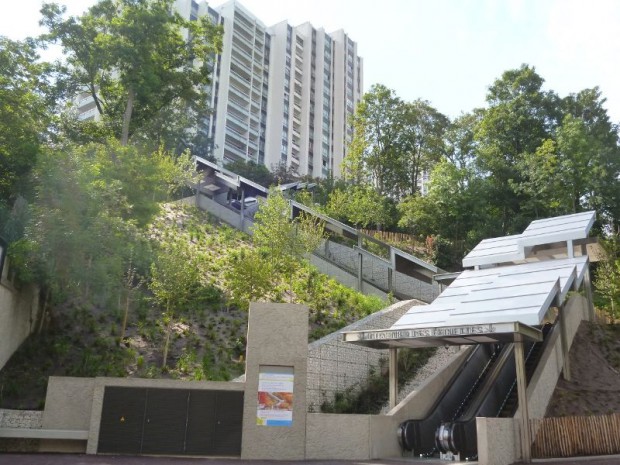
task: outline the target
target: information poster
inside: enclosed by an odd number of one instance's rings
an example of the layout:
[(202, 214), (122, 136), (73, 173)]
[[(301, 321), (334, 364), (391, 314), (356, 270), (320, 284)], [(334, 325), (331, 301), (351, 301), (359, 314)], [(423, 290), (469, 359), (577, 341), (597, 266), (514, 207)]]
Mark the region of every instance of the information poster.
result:
[(261, 366), (259, 372), (257, 425), (274, 426), (292, 426), (294, 372), (292, 367), (270, 366)]

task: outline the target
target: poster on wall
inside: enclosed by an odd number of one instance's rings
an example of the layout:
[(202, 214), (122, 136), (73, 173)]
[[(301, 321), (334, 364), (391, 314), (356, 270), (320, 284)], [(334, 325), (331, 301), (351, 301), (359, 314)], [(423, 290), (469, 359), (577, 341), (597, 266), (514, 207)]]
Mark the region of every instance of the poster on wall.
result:
[(292, 426), (294, 373), (293, 367), (271, 366), (261, 366), (259, 370), (258, 398), (257, 419), (257, 425), (274, 426)]

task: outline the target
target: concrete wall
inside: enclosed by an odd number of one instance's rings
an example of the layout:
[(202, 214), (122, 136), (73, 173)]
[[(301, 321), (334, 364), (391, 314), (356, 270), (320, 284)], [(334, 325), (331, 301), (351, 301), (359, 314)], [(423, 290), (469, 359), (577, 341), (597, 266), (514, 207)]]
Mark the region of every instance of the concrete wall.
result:
[(478, 417), (476, 421), (478, 444), (478, 463), (482, 465), (486, 464), (491, 465), (508, 465), (516, 462), (521, 455), (520, 448), (519, 427), (518, 420), (516, 418), (486, 418)]
[[(393, 287), (397, 295), (404, 295), (427, 302), (431, 302), (440, 294), (440, 288), (438, 284), (429, 284), (399, 272), (393, 272)], [(350, 272), (356, 277), (359, 263), (359, 252), (349, 246), (331, 241), (325, 241), (324, 245), (316, 250), (316, 254)], [(362, 267), (365, 286), (370, 284), (379, 289), (388, 289), (388, 265), (380, 259), (365, 254), (362, 261)], [(352, 287), (357, 288), (357, 280)]]
[[(59, 377), (51, 376), (48, 381), (48, 385), (41, 427), (49, 429), (78, 430), (89, 430), (94, 390), (96, 382), (95, 378)], [(86, 441), (61, 441), (41, 440), (40, 451), (53, 452), (75, 452), (82, 453), (86, 452)]]
[(321, 404), (325, 401), (332, 401), (336, 392), (341, 392), (353, 386), (366, 384), (370, 368), (379, 368), (381, 358), (387, 359), (388, 351), (384, 350), (373, 349), (344, 342), (342, 332), (348, 331), (388, 328), (414, 305), (423, 305), (422, 301), (412, 301), (398, 302), (355, 323), (312, 343), (308, 347), (308, 379), (307, 394), (308, 412), (319, 412)]
[(373, 415), (312, 414), (308, 414), (306, 436), (306, 460), (365, 460), (371, 458), (371, 422)]
[[(250, 307), (248, 325), (245, 393), (242, 450), (242, 459), (273, 460), (301, 460), (305, 459), (306, 443), (306, 410), (308, 310), (305, 306), (290, 304), (252, 303)], [(257, 424), (259, 374), (261, 366), (293, 367), (294, 376), (292, 426), (270, 426)]]
[[(327, 275), (344, 285), (353, 289), (358, 289), (358, 279), (357, 275), (351, 273), (339, 267), (318, 255), (312, 253), (308, 258), (311, 263), (322, 273)], [(367, 282), (363, 282), (363, 293), (369, 295), (374, 295), (379, 297), (382, 299), (387, 300), (388, 294), (385, 292)]]
[(198, 195), (195, 199), (195, 205), (199, 208), (207, 211), (233, 227), (250, 234), (250, 227), (253, 223), (248, 219), (241, 221), (241, 217), (239, 212), (217, 202), (204, 195)]
[[(13, 428), (36, 429), (40, 429), (42, 425), (42, 411), (30, 411), (20, 410), (0, 409), (0, 428)], [(40, 441), (36, 439), (14, 438), (0, 438), (0, 453), (5, 452), (26, 452), (30, 453), (39, 451)]]
[(4, 266), (4, 270), (0, 270), (3, 274), (0, 278), (0, 368), (1, 370), (12, 355), (29, 335), (33, 330), (39, 316), (39, 310), (38, 289), (33, 286), (26, 286), (22, 289), (16, 289), (6, 276), (9, 268), (7, 259)]

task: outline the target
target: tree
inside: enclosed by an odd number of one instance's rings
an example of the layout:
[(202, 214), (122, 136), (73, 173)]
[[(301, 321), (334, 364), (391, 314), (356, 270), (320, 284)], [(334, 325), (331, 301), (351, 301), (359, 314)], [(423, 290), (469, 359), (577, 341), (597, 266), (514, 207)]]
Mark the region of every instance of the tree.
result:
[(357, 107), (353, 118), (354, 134), (347, 156), (344, 161), (343, 172), (345, 179), (356, 184), (372, 184), (381, 195), (386, 195), (390, 188), (390, 183), (396, 161), (398, 155), (397, 142), (399, 128), (398, 119), (402, 106), (402, 101), (396, 96), (395, 92), (380, 84), (375, 84), (363, 97)]
[(523, 181), (523, 175), (519, 168), (519, 163), (528, 154), (534, 153), (544, 140), (550, 137), (560, 118), (558, 97), (552, 92), (542, 91), (543, 78), (536, 73), (535, 69), (523, 64), (519, 69), (507, 70), (489, 89), (487, 96), (489, 108), (485, 110), (476, 129), (475, 138), (477, 149), (476, 165), (481, 174), (485, 175), (488, 186), (490, 206), (494, 216), (499, 216), (501, 228), (496, 234), (516, 233), (521, 231), (535, 215), (527, 197), (515, 187)]
[(226, 273), (227, 286), (230, 290), (232, 298), (231, 301), (240, 308), (247, 310), (250, 302), (256, 302), (266, 297), (273, 288), (273, 275), (274, 271), (270, 260), (259, 250), (251, 248), (242, 248), (232, 252), (229, 256), (230, 269)]
[[(179, 183), (184, 184), (183, 172), (189, 164), (175, 161), (170, 155), (160, 152), (147, 154), (132, 146), (122, 147), (111, 141), (107, 146), (91, 145), (79, 148), (70, 146), (57, 150), (48, 149), (41, 154), (34, 172), (37, 186), (35, 200), (31, 208), (32, 214), (23, 240), (19, 241), (13, 249), (13, 255), (22, 266), (22, 276), (35, 280), (47, 289), (49, 298), (57, 302), (68, 300), (78, 303), (108, 303), (112, 296), (116, 296), (123, 283), (130, 261), (143, 274), (148, 268), (147, 262), (148, 248), (145, 244), (143, 229), (159, 210), (159, 202), (170, 199), (170, 193)], [(188, 162), (188, 156), (180, 158)]]
[(367, 228), (373, 224), (380, 228), (393, 225), (395, 212), (391, 201), (386, 197), (380, 195), (374, 188), (367, 186), (349, 186), (345, 189), (339, 188), (330, 193), (328, 202), (325, 208), (325, 212), (332, 217), (352, 224), (356, 227)]
[(150, 277), (148, 286), (152, 293), (155, 301), (165, 309), (162, 318), (165, 335), (162, 358), (162, 367), (166, 367), (171, 335), (176, 316), (185, 305), (190, 302), (200, 289), (200, 270), (198, 258), (185, 238), (181, 237), (176, 238), (161, 242), (157, 254), (157, 259), (151, 264)]
[(411, 103), (403, 103), (399, 119), (397, 136), (398, 154), (394, 170), (394, 183), (390, 193), (390, 197), (398, 199), (408, 195), (413, 195), (420, 190), (420, 181), (423, 173), (430, 172), (434, 165), (442, 159), (446, 151), (445, 134), (449, 124), (448, 118), (436, 110), (427, 101), (417, 100)]
[(10, 209), (13, 202), (19, 194), (27, 192), (29, 183), (28, 175), (36, 163), (50, 119), (50, 108), (52, 104), (48, 90), (49, 65), (39, 62), (34, 42), (29, 40), (22, 42), (12, 41), (0, 35), (0, 209), (5, 208)]
[(296, 218), (292, 220), (290, 206), (280, 190), (271, 188), (267, 200), (260, 207), (255, 216), (255, 223), (253, 229), (253, 242), (266, 256), (274, 273), (283, 276), (287, 276), (292, 279), (292, 271), (297, 261), (302, 259), (307, 254), (315, 250), (320, 244), (324, 237), (324, 227), (321, 221), (303, 213)]
[[(67, 57), (67, 78), (76, 92), (84, 92), (92, 98), (106, 128), (125, 145), (131, 136), (141, 133), (148, 140), (160, 142), (161, 130), (173, 127), (180, 116), (195, 115), (197, 119), (205, 117), (211, 57), (221, 49), (222, 29), (210, 23), (207, 15), (195, 21), (185, 20), (174, 9), (174, 0), (101, 0), (80, 17), (63, 18), (65, 8), (52, 3), (44, 4), (41, 12), (43, 16), (41, 23), (50, 30), (45, 39), (51, 43), (60, 42)], [(191, 137), (192, 133), (185, 132), (177, 137)], [(185, 128), (195, 134), (196, 128)]]
[(422, 173), (429, 170), (445, 154), (445, 132), (450, 120), (425, 101), (419, 100), (410, 103), (402, 101), (394, 92), (382, 85), (376, 84), (362, 99), (353, 118), (355, 130), (343, 168), (345, 179), (357, 185), (372, 185), (380, 195), (398, 200), (419, 190), (419, 183)]
[(620, 301), (620, 236), (616, 234), (601, 242), (607, 254), (607, 258), (598, 265), (595, 276), (595, 287), (598, 293), (604, 297), (609, 303), (608, 313), (613, 320), (620, 316), (616, 306)]

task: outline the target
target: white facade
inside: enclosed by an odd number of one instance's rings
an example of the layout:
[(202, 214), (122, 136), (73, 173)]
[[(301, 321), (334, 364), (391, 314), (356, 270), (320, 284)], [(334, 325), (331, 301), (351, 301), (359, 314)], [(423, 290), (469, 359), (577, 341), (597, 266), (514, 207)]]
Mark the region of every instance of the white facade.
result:
[(267, 28), (237, 1), (233, 0), (215, 9), (224, 27), (223, 52), (218, 58), (214, 78), (213, 106), (215, 110), (210, 123), (214, 157), (224, 164), (239, 159), (263, 164), (272, 170), (281, 164), (294, 169), (298, 174), (316, 177), (339, 176), (341, 163), (346, 153), (346, 147), (352, 136), (352, 127), (348, 121), (362, 95), (362, 61), (357, 55), (357, 46), (342, 30), (328, 35), (323, 29), (316, 29), (308, 22), (294, 28), (285, 21)]

